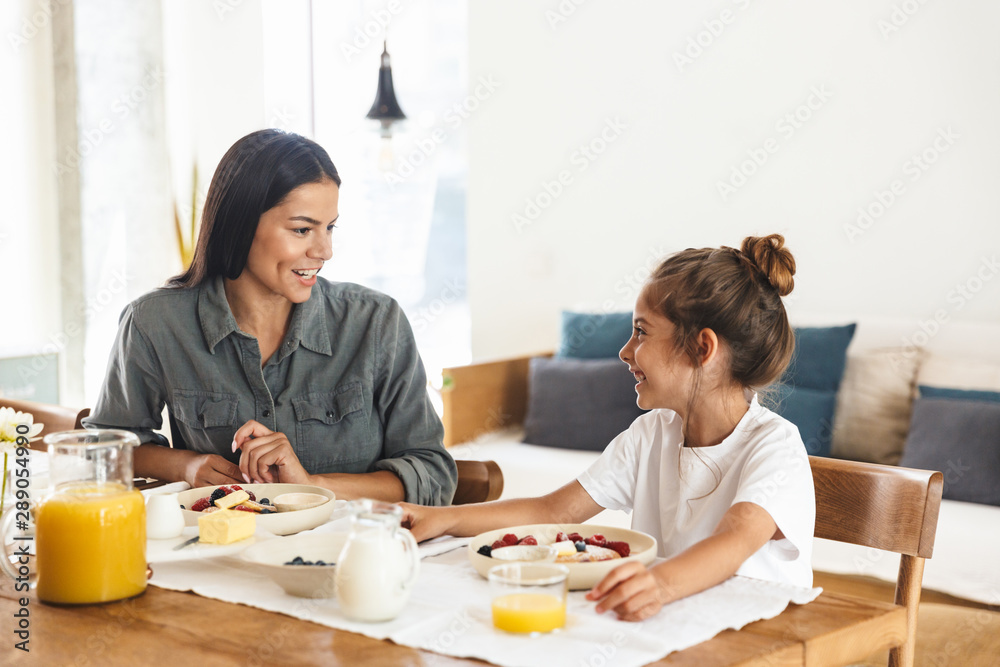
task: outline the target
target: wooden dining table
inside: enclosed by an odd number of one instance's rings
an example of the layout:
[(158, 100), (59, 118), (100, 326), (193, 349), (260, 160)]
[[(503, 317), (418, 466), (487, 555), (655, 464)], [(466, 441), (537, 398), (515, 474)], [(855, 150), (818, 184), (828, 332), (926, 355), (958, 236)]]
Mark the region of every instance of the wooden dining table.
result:
[[(478, 660), (460, 659), (418, 650), (332, 628), (280, 614), (153, 586), (136, 598), (107, 604), (71, 607), (42, 604), (33, 593), (16, 592), (12, 581), (3, 576), (0, 582), (0, 665), (90, 666), (171, 664), (195, 667), (219, 667), (225, 665), (317, 665), (386, 667), (487, 664)], [(904, 608), (887, 603), (824, 593), (814, 601), (803, 606), (791, 605), (777, 617), (749, 624), (738, 631), (726, 630), (712, 639), (652, 663), (656, 665), (770, 667), (846, 665), (904, 641), (906, 620)], [(28, 654), (15, 648), (17, 619), (13, 615), (23, 608), (28, 608)], [(612, 655), (603, 662), (595, 649), (593, 665), (615, 665)]]

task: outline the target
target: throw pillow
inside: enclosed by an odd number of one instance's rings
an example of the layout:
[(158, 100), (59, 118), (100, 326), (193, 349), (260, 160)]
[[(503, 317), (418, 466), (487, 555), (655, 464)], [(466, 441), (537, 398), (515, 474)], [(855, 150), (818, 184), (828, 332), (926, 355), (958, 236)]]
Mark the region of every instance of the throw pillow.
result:
[(632, 312), (608, 313), (579, 313), (563, 311), (558, 356), (563, 357), (583, 359), (611, 358), (618, 359), (619, 352), (632, 335)]
[(1000, 404), (973, 401), (932, 398), (920, 398), (915, 401), (910, 430), (900, 465), (904, 467), (941, 471), (944, 476), (943, 497), (947, 499), (1000, 506), (1000, 486), (996, 482), (1000, 477)]
[(603, 451), (613, 438), (626, 429), (643, 412), (636, 404), (635, 380), (625, 364), (618, 359), (590, 360), (549, 358), (532, 358), (529, 369), (528, 404), (525, 425), (524, 442), (537, 445), (596, 451)]
[(967, 390), (944, 387), (934, 387), (923, 385), (919, 385), (919, 393), (922, 398), (942, 398), (958, 400), (967, 400), (1000, 403), (1000, 392), (981, 390)]
[(774, 406), (773, 410), (797, 426), (809, 455), (830, 456), (831, 448), (832, 420), (836, 405), (836, 396), (835, 392), (784, 385), (773, 385), (767, 392), (765, 401)]
[(795, 353), (779, 385), (773, 388), (777, 398), (774, 410), (797, 426), (809, 453), (813, 455), (829, 456), (831, 451), (831, 440), (836, 408), (837, 393), (843, 375), (846, 362), (846, 352), (857, 326), (853, 323), (845, 326), (795, 329)]
[(856, 324), (834, 327), (807, 327), (795, 328), (795, 353), (782, 379), (782, 383), (812, 389), (837, 391), (846, 366), (846, 352), (856, 329)]
[(958, 358), (936, 354), (930, 354), (920, 367), (917, 377), (917, 384), (921, 386), (938, 387), (946, 387), (970, 390), (1000, 391), (1000, 362), (982, 359)]
[(881, 464), (896, 465), (900, 460), (911, 420), (915, 375), (924, 355), (923, 350), (916, 348), (883, 348), (849, 356), (837, 400), (831, 451), (832, 455), (840, 458)]

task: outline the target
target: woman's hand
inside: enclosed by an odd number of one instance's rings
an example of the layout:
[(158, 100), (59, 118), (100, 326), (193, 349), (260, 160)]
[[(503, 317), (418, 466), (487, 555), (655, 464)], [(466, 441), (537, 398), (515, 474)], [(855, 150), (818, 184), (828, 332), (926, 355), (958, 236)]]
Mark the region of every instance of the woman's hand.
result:
[(249, 420), (235, 432), (233, 444), (233, 451), (241, 450), (239, 465), (240, 474), (246, 482), (267, 483), (278, 482), (307, 484), (311, 483), (311, 477), (301, 464), (289, 440), (283, 433), (272, 431), (255, 420)]
[(640, 563), (634, 561), (622, 565), (613, 570), (586, 595), (587, 599), (600, 601), (596, 608), (598, 614), (610, 609), (617, 613), (620, 620), (639, 621), (649, 618), (656, 614), (669, 599), (664, 583), (650, 570)]
[(433, 538), (448, 533), (452, 527), (447, 517), (448, 511), (452, 508), (446, 507), (430, 507), (402, 502), (397, 504), (403, 509), (403, 516), (401, 522), (402, 527), (409, 529), (418, 542)]
[(244, 481), (239, 467), (217, 454), (202, 454), (190, 457), (184, 468), (184, 480), (194, 488), (208, 486), (226, 485)]

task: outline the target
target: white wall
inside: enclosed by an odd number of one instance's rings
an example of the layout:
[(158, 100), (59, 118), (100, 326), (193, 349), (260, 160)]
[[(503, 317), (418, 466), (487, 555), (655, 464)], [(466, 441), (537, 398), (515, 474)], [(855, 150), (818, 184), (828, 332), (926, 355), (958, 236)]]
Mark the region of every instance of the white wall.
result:
[[(841, 3), (743, 2), (692, 3), (515, 1), (502, 3), (470, 2), (470, 82), (491, 76), (499, 85), (470, 118), (469, 285), (474, 358), (482, 359), (554, 348), (560, 308), (630, 309), (637, 283), (660, 255), (692, 246), (737, 245), (746, 234), (782, 232), (798, 262), (796, 288), (787, 303), (793, 319), (817, 313), (845, 319), (875, 315), (920, 320), (944, 312), (947, 322), (1000, 320), (1000, 267), (984, 261), (1000, 253), (998, 182), (1000, 145), (1000, 44), (995, 35), (1000, 5), (969, 0), (920, 4), (913, 0), (850, 0)], [(878, 207), (877, 192), (890, 190), (895, 180), (898, 194), (887, 210), (864, 229), (857, 225), (858, 207)], [(747, 181), (723, 198), (718, 186), (748, 159), (752, 150), (763, 165), (746, 164)], [(601, 136), (615, 139), (591, 162), (578, 149)], [(550, 200), (544, 187), (562, 172), (568, 184)], [(936, 160), (923, 172), (910, 160), (925, 151)], [(705, 46), (690, 48), (691, 62), (677, 61), (694, 40)], [(805, 119), (796, 128), (783, 118), (797, 112)], [(616, 118), (625, 129), (609, 129)]]

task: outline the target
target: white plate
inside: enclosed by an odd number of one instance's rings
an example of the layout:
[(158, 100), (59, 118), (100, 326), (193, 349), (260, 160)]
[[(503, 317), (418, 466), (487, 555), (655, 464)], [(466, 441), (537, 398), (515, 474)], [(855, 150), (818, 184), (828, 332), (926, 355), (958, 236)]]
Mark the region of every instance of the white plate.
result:
[(652, 562), (656, 556), (657, 546), (656, 539), (645, 533), (622, 528), (584, 524), (536, 524), (500, 529), (486, 532), (474, 537), (468, 546), (468, 555), (471, 563), (480, 575), (486, 578), (490, 569), (495, 566), (509, 561), (484, 556), (476, 552), (484, 545), (489, 545), (508, 533), (514, 533), (519, 539), (532, 534), (540, 545), (553, 544), (558, 532), (578, 533), (585, 538), (601, 533), (608, 541), (624, 541), (630, 545), (631, 552), (628, 558), (586, 563), (563, 563), (570, 571), (568, 581), (570, 590), (579, 590), (590, 589), (599, 582), (612, 570), (628, 561), (638, 561), (646, 565)]
[(259, 542), (275, 538), (273, 534), (263, 530), (258, 526), (256, 533), (250, 537), (227, 545), (209, 544), (200, 542), (188, 545), (179, 550), (174, 550), (175, 547), (198, 535), (198, 526), (187, 526), (180, 537), (167, 539), (147, 539), (146, 558), (147, 562), (152, 565), (158, 563), (219, 557), (238, 554), (249, 546)]
[[(276, 496), (288, 493), (314, 493), (326, 496), (332, 501), (315, 507), (294, 511), (263, 515), (257, 515), (257, 527), (277, 535), (289, 535), (316, 527), (328, 521), (334, 512), (336, 495), (332, 491), (316, 486), (297, 484), (275, 483), (271, 484), (239, 484), (242, 489), (253, 492), (257, 499), (266, 498), (272, 501)], [(178, 503), (189, 508), (199, 499), (212, 493), (218, 486), (193, 488), (178, 494)], [(203, 514), (184, 509), (185, 525), (197, 527), (197, 519)]]

